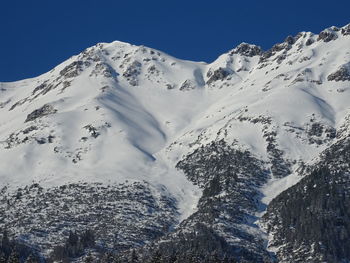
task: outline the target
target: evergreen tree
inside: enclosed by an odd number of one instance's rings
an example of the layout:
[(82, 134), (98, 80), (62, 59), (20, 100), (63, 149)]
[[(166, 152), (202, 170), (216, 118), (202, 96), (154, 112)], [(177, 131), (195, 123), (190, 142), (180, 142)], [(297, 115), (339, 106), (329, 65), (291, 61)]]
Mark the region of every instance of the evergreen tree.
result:
[(66, 252), (68, 256), (69, 257), (73, 257), (71, 258), (77, 257), (82, 255), (84, 251), (84, 249), (79, 239), (78, 233), (70, 231), (70, 233), (67, 241), (65, 247)]
[(8, 263), (20, 263), (20, 259), (18, 253), (15, 251), (13, 251), (10, 256), (7, 262)]
[(150, 263), (162, 263), (162, 257), (160, 251), (157, 250), (153, 255), (150, 261)]
[(178, 262), (178, 259), (176, 255), (174, 254), (175, 255), (171, 255), (169, 259), (169, 263), (174, 263)]
[(232, 259), (228, 259), (230, 258), (226, 255), (225, 255), (222, 261), (224, 263), (234, 263), (236, 262)]
[(6, 259), (5, 255), (1, 250), (0, 253), (0, 263), (6, 263), (7, 260)]
[(2, 251), (5, 255), (5, 257), (8, 257), (11, 253), (11, 243), (9, 238), (8, 233), (5, 229), (2, 236), (1, 244), (2, 250)]
[(210, 256), (209, 259), (210, 262), (222, 262), (222, 261), (217, 251), (213, 251)]
[(112, 253), (108, 252), (104, 254), (100, 261), (102, 263), (107, 263), (116, 262), (116, 260), (113, 255)]
[(87, 263), (91, 263), (95, 262), (95, 259), (90, 253), (85, 257), (84, 262)]
[(71, 246), (76, 246), (79, 240), (79, 237), (76, 232), (70, 231), (69, 236), (67, 242), (68, 245)]
[(113, 263), (124, 263), (128, 262), (129, 263), (127, 260), (126, 262), (124, 258), (124, 260), (121, 258), (117, 256), (114, 256)]
[(85, 230), (87, 231), (83, 232), (80, 238), (80, 241), (84, 249), (85, 248), (93, 248), (95, 245), (95, 236), (93, 231), (91, 230)]
[(25, 263), (39, 263), (39, 260), (32, 254), (30, 254), (25, 261)]
[(130, 257), (129, 256), (128, 262), (133, 263), (138, 263), (139, 261), (138, 257), (134, 248), (131, 252)]

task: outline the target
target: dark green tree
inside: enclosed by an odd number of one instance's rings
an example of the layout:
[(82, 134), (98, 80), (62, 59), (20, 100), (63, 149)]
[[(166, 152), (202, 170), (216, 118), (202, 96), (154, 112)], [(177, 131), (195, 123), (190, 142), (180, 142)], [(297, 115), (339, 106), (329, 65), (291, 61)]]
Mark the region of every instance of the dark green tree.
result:
[(39, 263), (39, 260), (32, 254), (30, 254), (25, 261), (25, 263)]
[(135, 250), (136, 249), (133, 249), (130, 254), (130, 256), (128, 260), (128, 262), (133, 263), (138, 263), (139, 261), (139, 259)]
[(93, 248), (95, 245), (95, 236), (93, 231), (91, 230), (87, 230), (81, 234), (80, 241), (83, 248)]
[(20, 263), (20, 258), (17, 252), (15, 251), (13, 251), (8, 259), (7, 263)]
[(5, 255), (1, 250), (0, 253), (0, 263), (6, 263), (7, 260), (6, 259)]
[(116, 259), (112, 253), (108, 252), (106, 253), (105, 253), (102, 257), (100, 261), (100, 263), (106, 263), (117, 262)]
[(96, 261), (96, 260), (90, 253), (85, 257), (84, 262), (87, 263), (92, 263)]
[(7, 257), (11, 254), (12, 248), (11, 249), (11, 244), (8, 234), (7, 230), (4, 230), (3, 233), (1, 243), (1, 247), (2, 251), (5, 255), (5, 257)]
[(159, 250), (157, 250), (153, 255), (150, 261), (150, 263), (162, 263), (162, 258), (161, 254)]

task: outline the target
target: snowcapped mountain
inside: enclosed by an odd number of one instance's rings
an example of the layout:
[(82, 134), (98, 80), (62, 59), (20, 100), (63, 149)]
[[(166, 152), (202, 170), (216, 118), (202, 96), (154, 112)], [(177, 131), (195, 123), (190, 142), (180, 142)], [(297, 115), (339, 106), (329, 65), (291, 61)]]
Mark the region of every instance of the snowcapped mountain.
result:
[[(233, 259), (240, 262), (350, 262), (350, 255), (345, 248), (350, 236), (350, 206), (346, 203), (348, 183), (335, 189), (345, 197), (340, 199), (324, 190), (321, 197), (304, 190), (310, 180), (322, 178), (323, 185), (349, 176), (347, 148), (350, 128), (350, 24), (341, 28), (331, 27), (317, 35), (304, 31), (265, 51), (257, 46), (243, 43), (211, 63), (184, 61), (148, 47), (131, 45), (124, 42), (100, 43), (67, 60), (50, 71), (38, 77), (10, 83), (0, 83), (0, 155), (2, 160), (0, 168), (1, 212), (0, 226), (23, 243), (34, 245), (37, 251), (46, 257), (55, 250), (53, 244), (63, 243), (70, 231), (94, 230), (98, 241), (126, 262), (130, 262), (130, 251), (151, 262), (157, 257), (165, 262), (194, 262), (194, 257), (201, 262), (216, 262)], [(327, 206), (328, 214), (337, 213), (337, 218), (342, 218), (337, 230), (325, 236), (318, 226), (325, 223), (314, 219), (325, 212), (315, 208), (312, 201), (325, 202), (327, 195), (333, 198), (331, 203), (341, 203), (342, 211), (334, 211), (334, 206)], [(306, 223), (319, 230), (306, 231)], [(331, 235), (334, 241), (324, 242)], [(289, 202), (285, 195), (294, 196)], [(304, 214), (313, 210), (313, 216)], [(294, 208), (297, 218), (292, 219)], [(327, 217), (328, 223), (336, 222)]]

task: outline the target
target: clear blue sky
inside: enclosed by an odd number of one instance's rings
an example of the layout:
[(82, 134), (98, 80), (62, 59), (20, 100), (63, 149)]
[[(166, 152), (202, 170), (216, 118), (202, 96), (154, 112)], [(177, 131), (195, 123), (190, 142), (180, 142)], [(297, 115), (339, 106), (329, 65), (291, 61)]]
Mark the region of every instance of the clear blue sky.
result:
[(163, 51), (182, 59), (211, 62), (218, 56), (242, 42), (254, 43), (267, 49), (277, 42), (283, 41), (287, 35), (294, 35), (300, 31), (311, 31), (317, 33), (323, 29), (332, 25), (341, 26), (350, 23), (350, 0), (329, 1), (319, 0), (266, 1), (260, 0), (243, 1), (227, 0), (215, 1), (167, 0), (159, 1), (145, 0), (141, 1), (135, 0), (69, 0), (0, 0), (0, 81), (10, 81), (33, 77), (48, 71), (71, 56), (98, 42), (108, 42), (119, 40), (139, 45), (143, 44)]

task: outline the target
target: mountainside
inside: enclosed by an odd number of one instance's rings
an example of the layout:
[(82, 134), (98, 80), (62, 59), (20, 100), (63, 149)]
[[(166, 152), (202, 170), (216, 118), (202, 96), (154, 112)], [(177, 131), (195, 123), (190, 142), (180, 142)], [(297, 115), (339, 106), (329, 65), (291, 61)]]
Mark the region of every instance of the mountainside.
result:
[(184, 61), (148, 47), (131, 45), (124, 42), (100, 43), (71, 58), (39, 77), (8, 83), (0, 83), (0, 228), (3, 232), (0, 247), (0, 263), (18, 253), (23, 261), (30, 254), (49, 262), (168, 262), (350, 262), (349, 246), (350, 228), (349, 178), (350, 102), (350, 24), (341, 28), (331, 27), (319, 33), (302, 32), (264, 51), (259, 46), (243, 43), (211, 63)]

